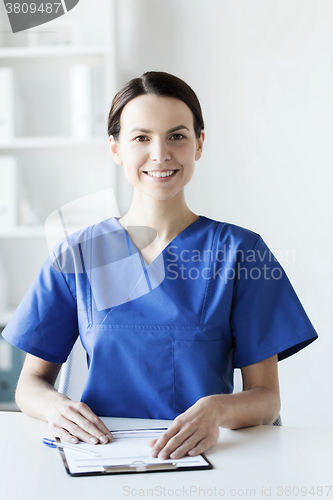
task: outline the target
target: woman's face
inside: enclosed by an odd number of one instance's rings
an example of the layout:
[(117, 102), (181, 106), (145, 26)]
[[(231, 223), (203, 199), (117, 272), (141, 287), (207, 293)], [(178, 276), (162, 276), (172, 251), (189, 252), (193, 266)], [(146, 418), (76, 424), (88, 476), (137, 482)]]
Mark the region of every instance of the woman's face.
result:
[(201, 156), (204, 137), (203, 131), (200, 138), (195, 136), (192, 111), (184, 102), (176, 98), (164, 97), (148, 94), (133, 99), (123, 109), (120, 120), (120, 131), (117, 141), (110, 137), (110, 147), (113, 158), (118, 165), (123, 165), (126, 177), (133, 186), (149, 196), (161, 200), (171, 198), (181, 191), (190, 180), (194, 172), (195, 163)]

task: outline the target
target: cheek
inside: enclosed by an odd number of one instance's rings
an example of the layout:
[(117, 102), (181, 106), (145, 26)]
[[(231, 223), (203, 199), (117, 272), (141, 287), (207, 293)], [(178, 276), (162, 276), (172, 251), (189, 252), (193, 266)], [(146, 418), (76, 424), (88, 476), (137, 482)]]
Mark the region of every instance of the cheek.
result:
[(131, 149), (133, 150), (128, 150), (123, 156), (123, 163), (124, 167), (130, 170), (132, 170), (136, 169), (141, 166), (144, 161), (146, 160), (146, 156), (142, 150), (135, 150), (135, 148)]
[(184, 166), (188, 168), (194, 167), (195, 163), (195, 152), (193, 149), (185, 148), (183, 150), (179, 150), (177, 155), (176, 153), (176, 155), (177, 161)]

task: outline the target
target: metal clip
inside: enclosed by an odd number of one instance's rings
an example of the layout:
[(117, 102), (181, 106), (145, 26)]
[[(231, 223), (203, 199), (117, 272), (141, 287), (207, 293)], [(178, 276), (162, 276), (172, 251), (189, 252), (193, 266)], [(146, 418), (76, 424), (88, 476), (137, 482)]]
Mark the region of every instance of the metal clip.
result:
[(173, 470), (177, 469), (178, 465), (174, 462), (170, 463), (159, 463), (153, 464), (155, 463), (148, 464), (142, 461), (135, 461), (127, 466), (122, 466), (124, 465), (119, 466), (115, 465), (116, 466), (103, 466), (103, 472), (108, 473), (126, 472), (130, 472), (130, 469), (134, 469), (136, 472), (140, 472), (164, 470)]

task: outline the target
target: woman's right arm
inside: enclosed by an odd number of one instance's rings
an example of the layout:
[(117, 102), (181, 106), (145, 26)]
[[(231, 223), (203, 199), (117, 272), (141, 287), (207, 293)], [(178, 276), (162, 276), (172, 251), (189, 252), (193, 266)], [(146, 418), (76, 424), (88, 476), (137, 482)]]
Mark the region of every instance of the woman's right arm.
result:
[(56, 391), (54, 385), (59, 372), (62, 365), (46, 361), (30, 354), (27, 354), (16, 389), (16, 401), (20, 409), (28, 415), (48, 422), (50, 431), (53, 436), (61, 438), (65, 442), (77, 443), (79, 439), (90, 444), (96, 444), (100, 443), (105, 444), (112, 441), (112, 435), (100, 418), (99, 419), (85, 403), (72, 401), (66, 396)]

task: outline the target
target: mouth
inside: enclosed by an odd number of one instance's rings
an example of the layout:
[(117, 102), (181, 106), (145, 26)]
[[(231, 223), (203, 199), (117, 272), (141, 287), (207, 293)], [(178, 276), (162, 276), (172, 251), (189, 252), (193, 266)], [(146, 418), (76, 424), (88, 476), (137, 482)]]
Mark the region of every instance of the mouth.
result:
[(145, 174), (151, 177), (160, 178), (167, 178), (174, 177), (178, 171), (179, 170), (165, 170), (163, 171), (156, 170), (152, 171), (144, 171), (144, 175)]

